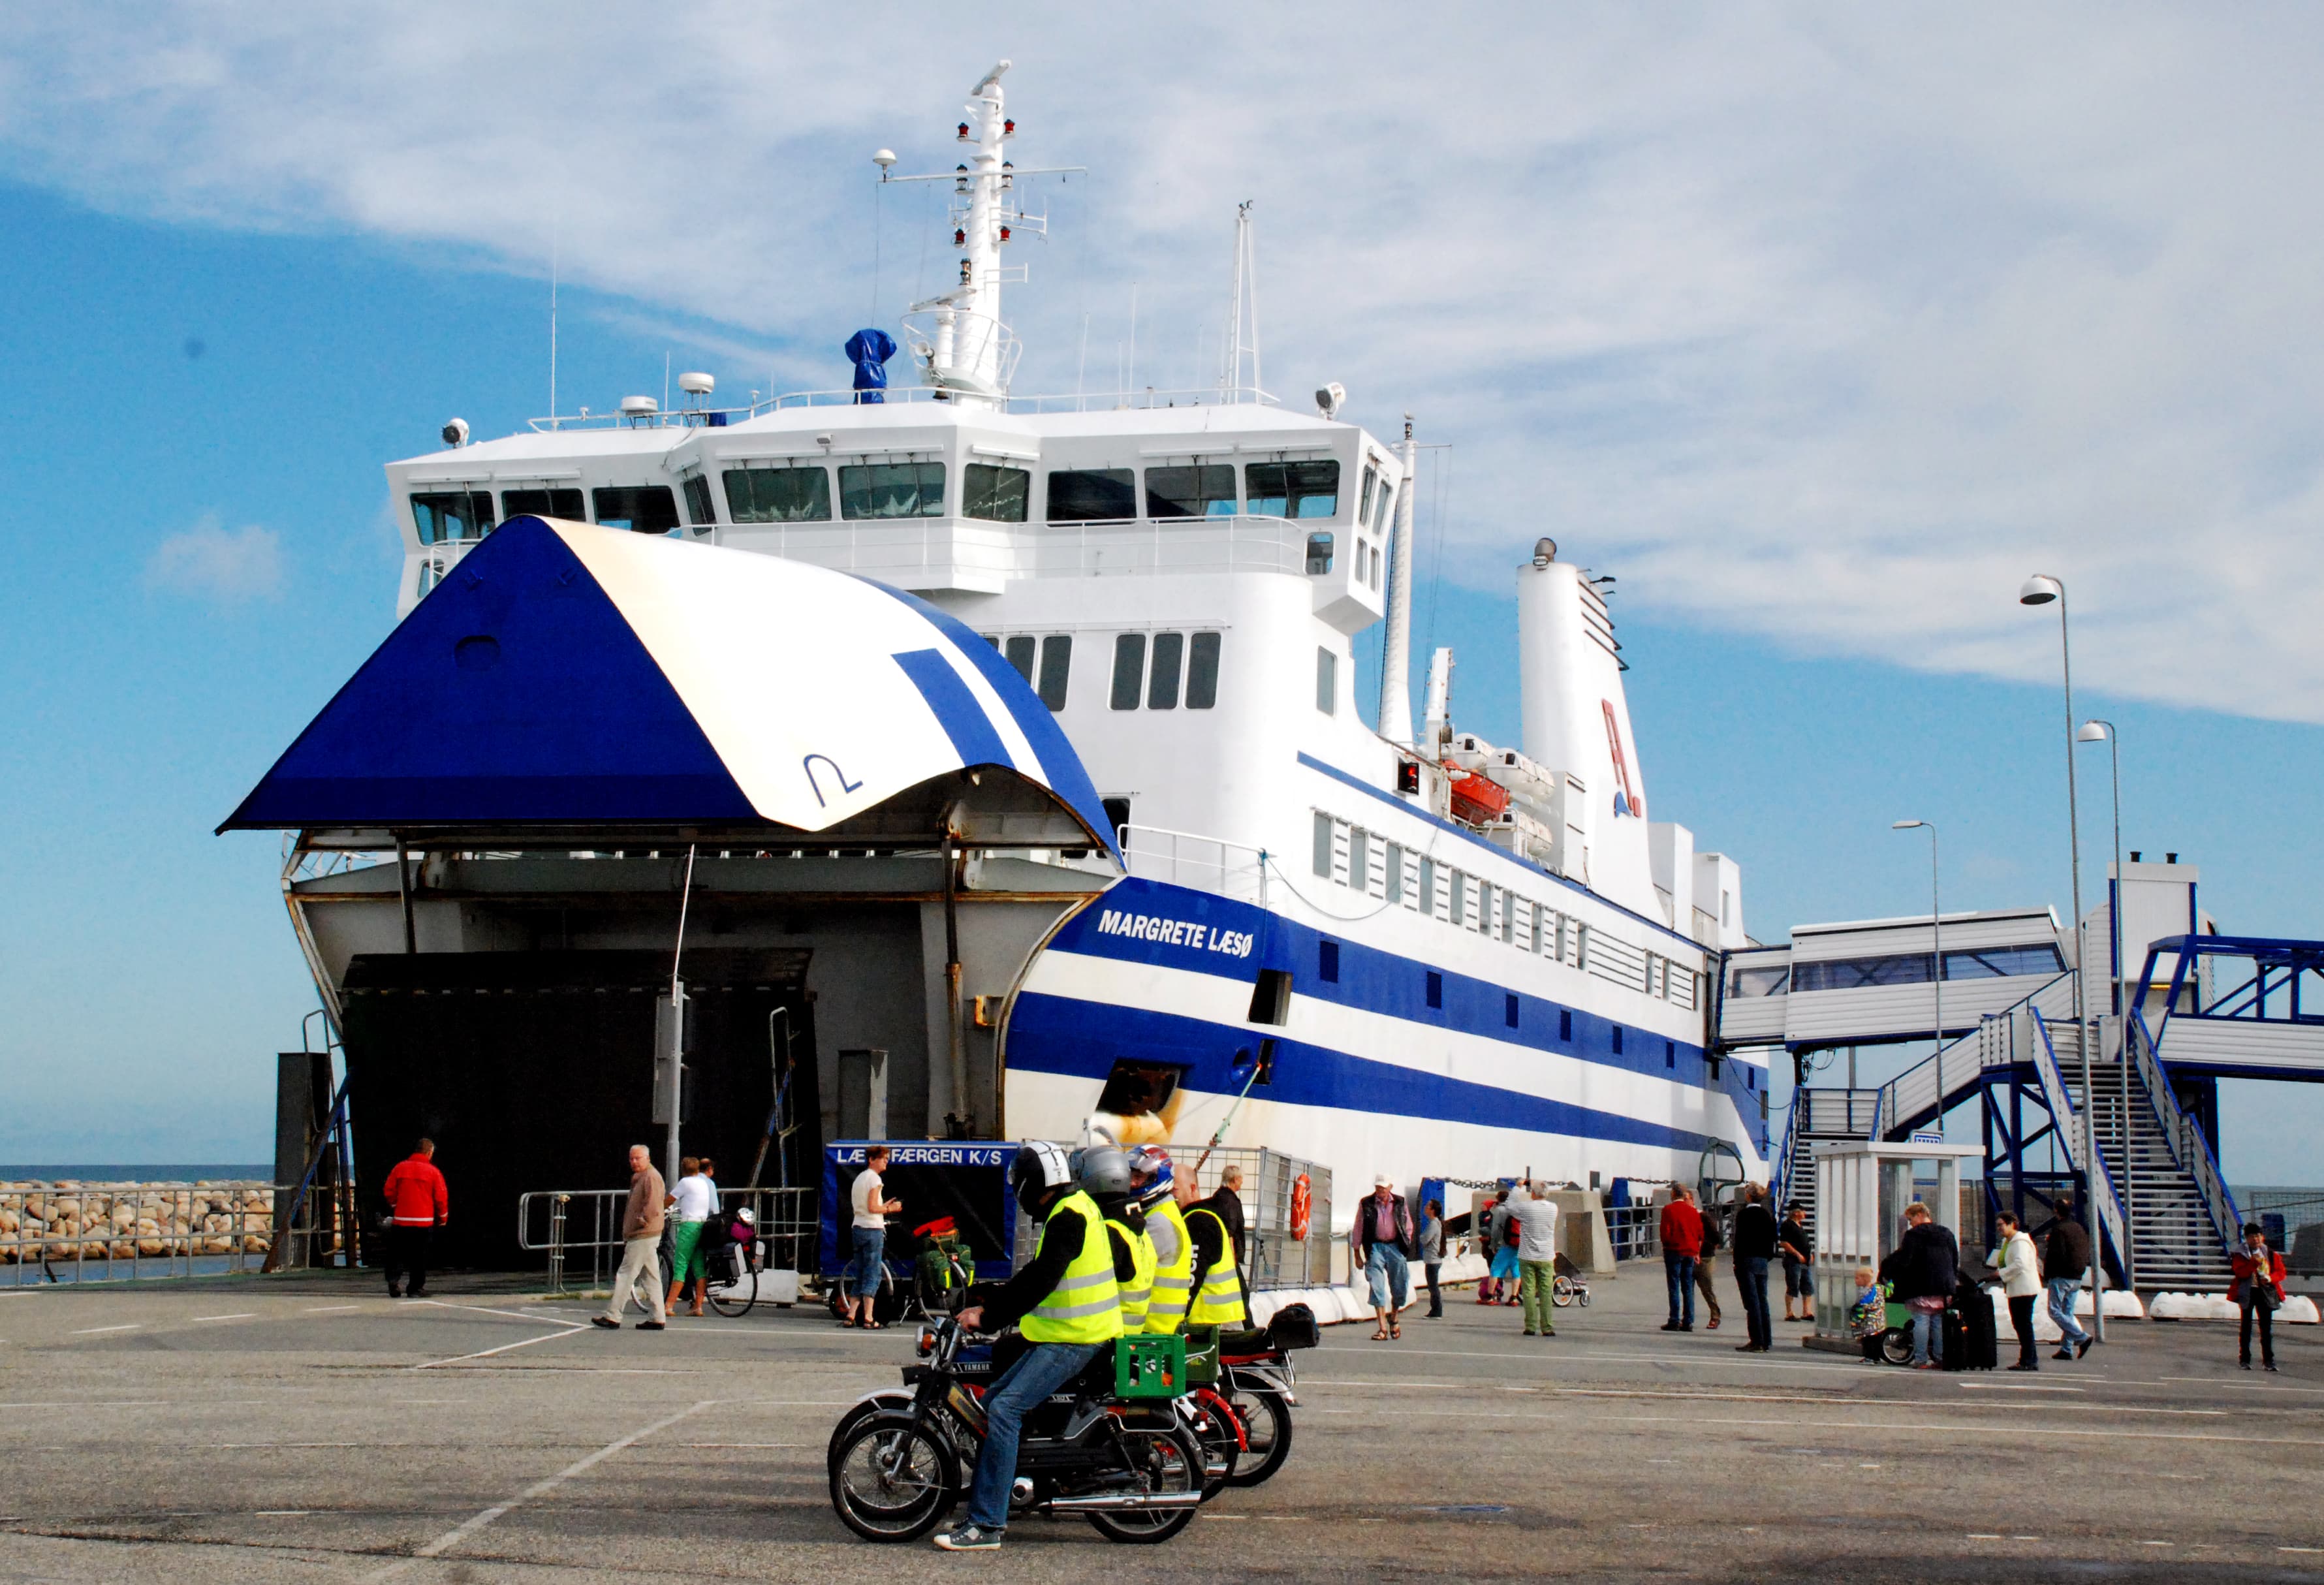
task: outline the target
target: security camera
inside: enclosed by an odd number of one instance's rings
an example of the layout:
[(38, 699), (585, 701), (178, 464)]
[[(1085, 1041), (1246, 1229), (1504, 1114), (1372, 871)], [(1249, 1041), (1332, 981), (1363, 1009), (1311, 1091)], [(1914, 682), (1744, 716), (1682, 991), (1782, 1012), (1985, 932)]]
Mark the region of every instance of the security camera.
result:
[(446, 445), (456, 447), (466, 444), (470, 432), (470, 427), (465, 419), (455, 417), (444, 425), (440, 432), (442, 440)]
[(1554, 538), (1544, 537), (1537, 539), (1534, 551), (1533, 565), (1536, 567), (1546, 567), (1555, 560), (1557, 547)]
[(1343, 385), (1337, 382), (1333, 382), (1315, 392), (1315, 401), (1321, 415), (1328, 419), (1334, 418), (1345, 401), (1347, 393)]

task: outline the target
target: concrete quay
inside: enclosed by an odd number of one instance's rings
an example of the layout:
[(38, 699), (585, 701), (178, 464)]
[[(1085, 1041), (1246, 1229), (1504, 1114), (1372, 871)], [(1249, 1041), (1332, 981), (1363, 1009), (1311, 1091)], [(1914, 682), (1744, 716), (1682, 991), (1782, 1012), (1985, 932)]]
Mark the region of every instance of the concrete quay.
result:
[(1597, 1283), (1594, 1305), (1559, 1312), (1557, 1338), (1522, 1339), (1517, 1312), (1452, 1295), (1443, 1320), (1407, 1316), (1401, 1344), (1342, 1325), (1302, 1359), (1295, 1451), (1275, 1481), (1223, 1497), (1165, 1547), (1111, 1547), (1082, 1521), (1022, 1522), (998, 1559), (858, 1543), (829, 1510), (822, 1450), (840, 1407), (909, 1359), (911, 1332), (843, 1332), (810, 1308), (676, 1322), (662, 1334), (590, 1329), (587, 1303), (512, 1295), (507, 1282), (437, 1278), (432, 1301), (388, 1301), (375, 1278), (332, 1273), (0, 1292), (0, 1580), (411, 1581), (779, 1579), (1242, 1580), (2324, 1580), (2324, 1343), (2286, 1328), (2276, 1377), (2237, 1370), (2232, 1326), (2120, 1322), (2087, 1361), (2029, 1375), (1913, 1373), (1803, 1350), (1782, 1322), (1773, 1354), (1742, 1355), (1739, 1304), (1719, 1332), (1663, 1334), (1658, 1270)]

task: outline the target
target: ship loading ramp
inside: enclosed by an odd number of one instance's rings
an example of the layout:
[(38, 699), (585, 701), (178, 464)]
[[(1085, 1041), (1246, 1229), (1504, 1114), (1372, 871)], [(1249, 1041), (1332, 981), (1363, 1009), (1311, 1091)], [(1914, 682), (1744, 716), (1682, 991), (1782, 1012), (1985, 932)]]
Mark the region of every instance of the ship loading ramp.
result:
[[(2324, 942), (2221, 935), (2198, 905), (2196, 866), (2130, 862), (2110, 876), (2108, 899), (2084, 920), (2094, 970), (2087, 1017), (2090, 1060), (2086, 1096), (2073, 968), (2040, 979), (2012, 1004), (1990, 1007), (1996, 975), (1969, 986), (1968, 1028), (1960, 1033), (1953, 974), (1943, 983), (1947, 1044), (1881, 1085), (1860, 1088), (1803, 1084), (1796, 1089), (1775, 1174), (1781, 1193), (1812, 1203), (1815, 1154), (1852, 1140), (1906, 1141), (1936, 1127), (1941, 1116), (1972, 1101), (1980, 1108), (1987, 1215), (2011, 1209), (2030, 1226), (2044, 1222), (2060, 1191), (2093, 1193), (2110, 1281), (2140, 1291), (2223, 1292), (2243, 1215), (2218, 1162), (2218, 1079), (2324, 1082)], [(1919, 921), (1918, 1003), (1877, 986), (1823, 987), (1819, 970), (1799, 978), (1826, 993), (1812, 1012), (1818, 1029), (1851, 1029), (1859, 1042), (1932, 1037), (1928, 921)], [(1729, 1037), (1770, 1021), (1764, 1003), (1798, 993), (1777, 947), (1729, 954), (1720, 1027)], [(1955, 916), (1941, 921), (1949, 971), (1954, 957)], [(2082, 1118), (2088, 1107), (2098, 1170), (2086, 1159)], [(2058, 943), (2067, 962), (2074, 960), (2072, 932)], [(1794, 935), (1813, 939), (1841, 927), (1818, 927)], [(1794, 1046), (1795, 1059), (1812, 1055), (1812, 1039)], [(1907, 1027), (1877, 1037), (1883, 1020)], [(1738, 998), (1738, 972), (1755, 975)]]
[(824, 1140), (870, 1136), (995, 1138), (1004, 1131), (998, 1042), (1008, 1000), (1032, 954), (1064, 918), (1120, 877), (1122, 866), (1093, 787), (1046, 706), (992, 646), (932, 606), (868, 580), (761, 556), (567, 522), (517, 518), (480, 544), (383, 642), (219, 828), (285, 831), (285, 901), (326, 1011), (341, 1041), (358, 1183), (375, 1185), (420, 1134), (434, 1138), (454, 1205), (437, 1255), (447, 1265), (518, 1266), (516, 1200), (525, 1191), (620, 1185), (626, 1146), (665, 1141), (652, 1116), (657, 1009), (678, 977), (687, 991), (684, 1150), (715, 1156), (724, 1184), (742, 1186), (774, 1120), (761, 1184), (814, 1184)]

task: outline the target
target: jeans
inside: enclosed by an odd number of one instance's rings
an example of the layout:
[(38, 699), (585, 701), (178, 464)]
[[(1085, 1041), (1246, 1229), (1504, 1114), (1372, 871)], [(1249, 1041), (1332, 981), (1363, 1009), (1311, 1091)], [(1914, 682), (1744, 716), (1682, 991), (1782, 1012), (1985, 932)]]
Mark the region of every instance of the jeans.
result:
[(868, 1295), (876, 1295), (881, 1281), (883, 1260), (884, 1229), (853, 1228), (853, 1258), (843, 1274), (843, 1293), (859, 1298)]
[(1555, 1273), (1554, 1261), (1521, 1260), (1520, 1294), (1526, 1332), (1549, 1335), (1553, 1333), (1554, 1285)]
[(1692, 1327), (1693, 1317), (1693, 1299), (1696, 1260), (1693, 1257), (1665, 1250), (1664, 1254), (1669, 1304), (1669, 1322)]
[(1406, 1258), (1395, 1246), (1376, 1242), (1370, 1247), (1366, 1262), (1372, 1304), (1376, 1310), (1402, 1309), (1409, 1297), (1409, 1271)]
[(2073, 1309), (2076, 1295), (2083, 1289), (2084, 1278), (2079, 1276), (2070, 1278), (2052, 1278), (2047, 1285), (2049, 1314), (2061, 1329), (2064, 1344), (2077, 1346), (2089, 1340), (2088, 1336), (2074, 1317)]
[(633, 1286), (642, 1280), (648, 1295), (647, 1307), (653, 1322), (666, 1322), (665, 1301), (659, 1259), (659, 1233), (629, 1239), (624, 1241), (622, 1259), (613, 1279), (609, 1318), (618, 1322), (630, 1299)]
[(2256, 1319), (2262, 1351), (2263, 1363), (2273, 1366), (2273, 1308), (2257, 1305), (2248, 1292), (2240, 1303), (2239, 1363), (2249, 1364), (2251, 1358), (2251, 1346), (2255, 1315)]
[(1428, 1262), (1424, 1265), (1425, 1278), (1430, 1294), (1430, 1308), (1426, 1314), (1431, 1317), (1441, 1317), (1443, 1313), (1442, 1295), (1440, 1284), (1441, 1262)]
[(1766, 1257), (1737, 1258), (1736, 1276), (1742, 1294), (1750, 1343), (1764, 1350), (1772, 1348), (1772, 1327), (1767, 1292), (1770, 1262)]
[(391, 1293), (397, 1292), (407, 1276), (410, 1293), (416, 1295), (425, 1292), (434, 1227), (399, 1225), (391, 1226), (386, 1241), (386, 1278)]
[(1025, 1414), (1076, 1376), (1111, 1344), (1036, 1343), (1003, 1373), (984, 1398), (987, 1426), (975, 1465), (965, 1520), (982, 1528), (997, 1532), (1006, 1527), (1010, 1490), (1016, 1472), (1019, 1436)]
[(2006, 1300), (2013, 1329), (2019, 1344), (2019, 1366), (2037, 1368), (2034, 1314), (2035, 1295), (2011, 1295)]
[(1785, 1258), (1784, 1264), (1787, 1310), (1793, 1298), (1812, 1300), (1812, 1286), (1810, 1263)]
[(1934, 1362), (1941, 1365), (1941, 1325), (1942, 1311), (1908, 1310), (1913, 1350), (1912, 1364), (1916, 1367)]

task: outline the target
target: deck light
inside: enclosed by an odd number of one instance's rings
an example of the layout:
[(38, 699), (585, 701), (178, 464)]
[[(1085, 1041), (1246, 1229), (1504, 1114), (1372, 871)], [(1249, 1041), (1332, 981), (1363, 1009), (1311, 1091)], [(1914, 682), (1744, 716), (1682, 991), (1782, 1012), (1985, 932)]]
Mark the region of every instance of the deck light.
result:
[(970, 141), (971, 127), (969, 123), (964, 121), (957, 125), (956, 134), (957, 141), (965, 142)]

